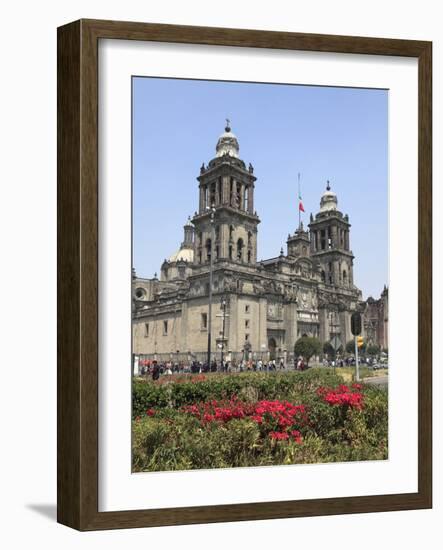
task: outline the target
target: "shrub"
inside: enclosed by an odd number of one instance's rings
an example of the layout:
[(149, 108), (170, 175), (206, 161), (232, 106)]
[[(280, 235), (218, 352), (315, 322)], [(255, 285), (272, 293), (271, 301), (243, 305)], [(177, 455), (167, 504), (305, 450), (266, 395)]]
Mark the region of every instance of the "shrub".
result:
[(315, 389), (322, 385), (335, 385), (341, 383), (342, 379), (326, 369), (312, 369), (305, 372), (261, 373), (241, 373), (233, 375), (214, 375), (206, 377), (203, 381), (192, 382), (193, 379), (176, 382), (172, 376), (170, 381), (160, 383), (135, 379), (133, 383), (133, 417), (142, 416), (148, 408), (180, 407), (184, 405), (214, 399), (229, 399), (233, 396), (242, 396), (251, 401), (266, 399), (286, 398), (298, 391), (303, 393), (309, 389)]
[[(182, 388), (177, 392), (177, 387), (186, 384), (141, 384), (151, 389), (139, 388), (138, 403), (142, 404), (142, 397), (149, 400), (150, 407), (143, 406), (141, 413), (133, 422), (133, 471), (184, 470), (188, 469), (345, 461), (386, 459), (388, 451), (387, 392), (379, 388), (365, 385), (343, 386), (340, 378), (325, 370), (313, 369), (305, 373), (289, 373), (278, 375), (245, 374), (232, 377), (217, 377), (200, 382), (203, 386), (198, 389)], [(196, 395), (206, 398), (175, 407), (169, 404), (188, 399)], [(242, 397), (225, 397), (232, 392), (240, 393)], [(256, 395), (261, 398), (256, 401), (252, 399)], [(215, 393), (222, 397), (214, 400)], [(288, 396), (276, 395), (280, 391)], [(156, 398), (159, 406), (153, 405)]]

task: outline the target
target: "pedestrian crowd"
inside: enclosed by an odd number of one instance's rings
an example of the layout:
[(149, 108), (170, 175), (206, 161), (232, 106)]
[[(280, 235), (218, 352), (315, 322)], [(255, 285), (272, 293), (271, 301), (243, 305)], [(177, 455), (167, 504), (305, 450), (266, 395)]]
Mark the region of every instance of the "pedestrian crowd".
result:
[(276, 361), (275, 359), (267, 361), (249, 359), (251, 360), (244, 359), (240, 361), (220, 361), (212, 360), (211, 363), (194, 360), (190, 362), (175, 362), (171, 361), (163, 362), (159, 362), (156, 360), (144, 360), (139, 363), (139, 373), (143, 376), (151, 376), (154, 380), (158, 380), (161, 375), (171, 376), (177, 374), (193, 374), (215, 372), (229, 373), (246, 372), (263, 372), (290, 370), (298, 370), (302, 371), (306, 369), (307, 365), (301, 356), (291, 364), (285, 364), (283, 359)]

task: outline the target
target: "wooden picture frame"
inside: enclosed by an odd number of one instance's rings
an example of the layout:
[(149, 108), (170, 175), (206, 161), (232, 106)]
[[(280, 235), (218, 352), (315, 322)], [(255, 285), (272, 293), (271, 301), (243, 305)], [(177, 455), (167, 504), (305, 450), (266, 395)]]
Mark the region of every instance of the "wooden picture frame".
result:
[[(432, 205), (431, 154), (432, 132), (431, 84), (432, 46), (431, 42), (372, 38), (322, 35), (93, 20), (80, 20), (58, 28), (58, 480), (58, 522), (80, 530), (90, 530), (249, 520), (428, 508), (432, 507), (432, 402), (432, 375), (431, 368), (432, 346)], [(418, 215), (419, 219), (418, 277), (419, 287), (418, 472), (418, 493), (320, 499), (110, 512), (98, 512), (98, 187), (98, 43), (100, 39), (132, 40), (342, 53), (413, 57), (418, 59), (419, 113)]]

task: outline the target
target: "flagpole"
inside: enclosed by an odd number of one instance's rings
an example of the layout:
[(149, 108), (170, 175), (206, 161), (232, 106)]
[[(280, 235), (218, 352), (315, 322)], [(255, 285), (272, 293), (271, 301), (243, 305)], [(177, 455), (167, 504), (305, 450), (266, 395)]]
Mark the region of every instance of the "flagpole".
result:
[(298, 203), (299, 223), (298, 229), (300, 229), (301, 225), (301, 217), (300, 200), (300, 195), (301, 197), (300, 188), (300, 173), (298, 173)]

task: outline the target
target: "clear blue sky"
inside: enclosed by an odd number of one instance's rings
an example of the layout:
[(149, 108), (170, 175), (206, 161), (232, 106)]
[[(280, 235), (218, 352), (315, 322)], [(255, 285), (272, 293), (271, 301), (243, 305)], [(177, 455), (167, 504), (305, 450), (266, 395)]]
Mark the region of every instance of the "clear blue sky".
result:
[(388, 91), (381, 90), (209, 81), (199, 81), (135, 77), (133, 81), (133, 246), (134, 266), (139, 276), (150, 277), (159, 272), (162, 261), (178, 249), (183, 237), (183, 225), (198, 207), (198, 183), (196, 179), (202, 162), (206, 163), (215, 156), (215, 145), (228, 117), (240, 143), (240, 157), (247, 163), (253, 163), (256, 177), (255, 207), (261, 220), (258, 237), (258, 259), (264, 259), (277, 256), (288, 235), (295, 230), (298, 222), (297, 175), (300, 171), (303, 201), (306, 212), (303, 216), (304, 223), (309, 223), (309, 212), (318, 212), (320, 199), (329, 178), (333, 192), (337, 192), (339, 209), (350, 216), (351, 230), (351, 247), (354, 253), (354, 280), (365, 298), (371, 295), (377, 298), (388, 278)]

